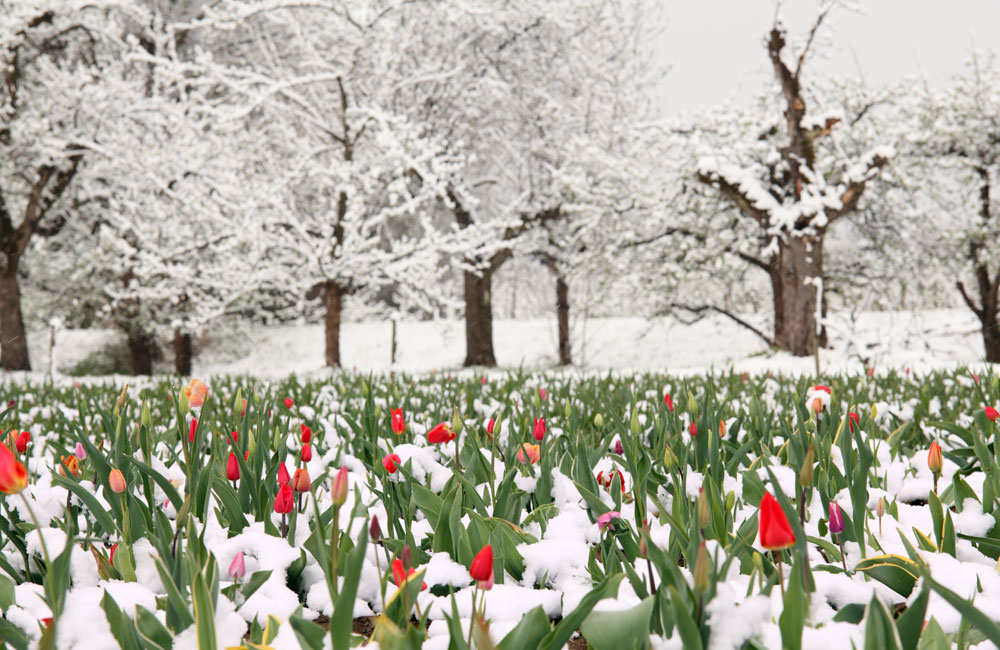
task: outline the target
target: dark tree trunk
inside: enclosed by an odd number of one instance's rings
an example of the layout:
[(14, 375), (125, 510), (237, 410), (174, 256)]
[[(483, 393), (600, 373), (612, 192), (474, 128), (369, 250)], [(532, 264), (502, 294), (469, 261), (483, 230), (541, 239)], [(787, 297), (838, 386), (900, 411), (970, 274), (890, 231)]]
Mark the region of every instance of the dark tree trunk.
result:
[(152, 375), (152, 370), (154, 350), (153, 349), (154, 342), (151, 336), (139, 329), (127, 331), (128, 341), (132, 364), (132, 375)]
[(817, 343), (816, 322), (816, 285), (806, 282), (807, 278), (822, 277), (822, 241), (821, 237), (791, 237), (779, 240), (779, 252), (772, 260), (769, 268), (773, 294), (775, 321), (774, 341), (776, 345), (798, 356), (809, 356), (815, 353)]
[(493, 367), (497, 366), (493, 347), (492, 322), (491, 270), (478, 275), (468, 271), (464, 272), (464, 287), (467, 354), (464, 362), (464, 366), (482, 366)]
[(988, 313), (985, 317), (980, 319), (982, 326), (982, 332), (986, 357), (986, 361), (992, 363), (1000, 363), (1000, 322), (998, 322), (995, 302), (995, 296), (994, 301), (993, 311)]
[(0, 274), (0, 363), (6, 371), (30, 370), (26, 333), (21, 308), (21, 303), (17, 272), (17, 266), (15, 262), (6, 273)]
[(569, 316), (570, 312), (569, 293), (569, 287), (564, 276), (558, 275), (556, 283), (556, 302), (558, 325), (559, 365), (568, 366), (572, 364), (571, 354), (570, 335)]
[(325, 346), (326, 366), (331, 367), (340, 367), (339, 337), (340, 333), (342, 309), (342, 289), (336, 281), (328, 281), (325, 286)]
[(184, 376), (191, 376), (192, 351), (192, 338), (190, 334), (175, 329), (173, 343), (175, 372), (179, 375)]

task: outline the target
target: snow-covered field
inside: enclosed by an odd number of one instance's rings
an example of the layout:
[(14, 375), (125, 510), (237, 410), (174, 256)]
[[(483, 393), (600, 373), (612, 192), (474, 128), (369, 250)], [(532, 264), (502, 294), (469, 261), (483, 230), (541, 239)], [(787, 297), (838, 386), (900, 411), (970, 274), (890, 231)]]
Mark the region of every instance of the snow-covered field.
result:
[[(118, 648), (127, 630), (158, 637), (162, 648), (235, 647), (249, 640), (278, 650), (331, 647), (331, 636), (313, 624), (349, 607), (352, 618), (379, 617), (381, 647), (394, 648), (392, 625), (405, 626), (394, 567), (406, 554), (428, 588), (411, 593), (419, 612), (427, 616), (425, 649), (464, 648), (478, 593), (493, 643), (532, 627), (558, 648), (582, 631), (597, 650), (636, 640), (653, 648), (863, 647), (872, 633), (945, 641), (945, 648), (960, 638), (984, 649), (1000, 638), (999, 505), (1000, 469), (989, 446), (1000, 436), (990, 409), (1000, 400), (1000, 380), (984, 366), (973, 320), (962, 311), (917, 314), (864, 314), (853, 329), (837, 328), (816, 387), (814, 361), (772, 352), (745, 330), (717, 318), (690, 325), (664, 320), (614, 319), (577, 323), (575, 353), (587, 369), (551, 372), (554, 327), (546, 320), (495, 324), (499, 363), (528, 373), (458, 371), (465, 347), (461, 322), (401, 323), (398, 364), (388, 364), (388, 323), (348, 323), (342, 345), (345, 363), (361, 372), (330, 375), (322, 366), (322, 331), (317, 326), (281, 327), (206, 339), (195, 373), (210, 379), (204, 406), (160, 379), (33, 383), (39, 376), (11, 377), (4, 389), (15, 405), (0, 414), (3, 429), (33, 433), (16, 457), (27, 463), (29, 479), (23, 493), (42, 525), (49, 555), (68, 549), (70, 581), (57, 613), (40, 582), (45, 551), (26, 504), (13, 494), (3, 499), (7, 520), (21, 522), (0, 545), (0, 603), (7, 621), (31, 644), (44, 644), (51, 627), (61, 649)], [(795, 538), (781, 573), (760, 531), (764, 493), (777, 495)], [(373, 518), (380, 522), (383, 545), (369, 544), (359, 556), (344, 545), (336, 594), (327, 579), (330, 558), (314, 538), (334, 530), (360, 544)], [(55, 354), (60, 371), (99, 351), (115, 336), (108, 332), (59, 332)], [(292, 508), (288, 539), (283, 539), (281, 466), (312, 478), (302, 492), (307, 508)], [(495, 557), (496, 585), (479, 592), (470, 567), (487, 544)], [(209, 627), (195, 600), (217, 589)], [(337, 471), (343, 472), (349, 497), (342, 511), (335, 500)], [(67, 452), (79, 461), (76, 486), (54, 470), (70, 468)], [(10, 487), (10, 460), (0, 455), (0, 489)], [(974, 618), (950, 597), (970, 599), (985, 619)], [(454, 444), (439, 424), (459, 421), (464, 423)], [(379, 371), (417, 370), (405, 385)], [(800, 565), (807, 558), (814, 590), (806, 596)], [(113, 487), (111, 470), (123, 470), (125, 501)], [(848, 525), (834, 535), (834, 502)], [(116, 401), (127, 408), (120, 429), (115, 421)], [(46, 356), (34, 339), (36, 369)], [(613, 583), (599, 600), (593, 594), (609, 579)], [(939, 468), (930, 443), (944, 449)], [(29, 556), (35, 578), (24, 576)], [(66, 546), (68, 525), (77, 538)], [(191, 608), (188, 622), (176, 610)]]
[[(572, 325), (574, 363), (581, 368), (654, 370), (675, 373), (728, 368), (753, 372), (766, 370), (813, 373), (816, 362), (772, 351), (760, 338), (725, 317), (714, 316), (690, 325), (667, 318), (651, 320), (632, 318), (575, 320)], [(829, 322), (831, 348), (820, 352), (824, 372), (861, 371), (868, 365), (919, 370), (974, 363), (983, 358), (983, 344), (974, 315), (968, 309), (915, 312), (866, 312), (853, 320), (846, 314), (833, 314)], [(232, 335), (213, 333), (204, 338), (204, 348), (193, 361), (194, 375), (231, 374), (280, 377), (293, 373), (305, 375), (323, 371), (323, 330), (321, 325), (291, 325), (252, 329)], [(391, 324), (387, 322), (348, 322), (343, 325), (341, 343), (342, 364), (348, 369), (386, 371), (391, 369), (420, 372), (460, 367), (465, 354), (463, 321), (400, 321), (397, 332), (397, 364), (390, 361)], [(494, 321), (495, 351), (500, 367), (542, 369), (556, 364), (557, 336), (554, 320)], [(121, 335), (109, 330), (58, 331), (55, 350), (56, 369), (64, 372)], [(49, 362), (48, 332), (35, 332), (29, 339), (35, 371), (45, 371)]]

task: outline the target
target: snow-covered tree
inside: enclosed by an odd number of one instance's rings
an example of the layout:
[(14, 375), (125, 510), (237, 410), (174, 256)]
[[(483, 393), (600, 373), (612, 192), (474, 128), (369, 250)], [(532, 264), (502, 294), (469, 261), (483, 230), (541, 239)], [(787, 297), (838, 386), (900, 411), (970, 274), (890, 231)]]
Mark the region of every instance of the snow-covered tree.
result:
[[(444, 196), (443, 178), (450, 162), (444, 145), (394, 108), (392, 98), (398, 87), (413, 82), (411, 67), (402, 64), (400, 56), (411, 33), (401, 16), (405, 2), (342, 2), (314, 4), (265, 0), (260, 2), (218, 3), (192, 24), (205, 38), (230, 42), (227, 54), (201, 58), (193, 68), (223, 93), (214, 109), (229, 123), (240, 124), (265, 144), (253, 165), (253, 181), (267, 186), (272, 198), (259, 207), (259, 219), (269, 243), (268, 265), (288, 294), (301, 297), (320, 293), (324, 300), (327, 366), (340, 365), (339, 335), (344, 299), (350, 295), (365, 302), (391, 283), (404, 302), (427, 305), (436, 301), (441, 267), (433, 242), (433, 203)], [(412, 10), (431, 10), (433, 3), (417, 2)]]
[(71, 216), (65, 198), (89, 153), (82, 144), (90, 139), (91, 118), (106, 109), (105, 95), (95, 89), (101, 82), (104, 68), (117, 66), (117, 45), (107, 34), (108, 24), (113, 21), (110, 7), (101, 3), (80, 3), (64, 0), (5, 2), (4, 16), (0, 23), (0, 66), (4, 67), (0, 90), (0, 364), (7, 370), (30, 370), (19, 282), (21, 263), (35, 237), (56, 234)]
[(892, 193), (891, 205), (901, 213), (908, 227), (905, 235), (919, 247), (922, 274), (949, 278), (966, 306), (974, 312), (980, 322), (987, 362), (1000, 362), (1000, 265), (996, 252), (1000, 237), (1000, 210), (995, 197), (1000, 184), (1000, 77), (995, 56), (974, 53), (964, 72), (955, 78), (952, 86), (944, 90), (936, 90), (923, 83), (910, 84), (901, 101), (904, 117), (895, 124), (901, 152), (896, 167), (901, 178), (900, 187)]
[[(785, 29), (776, 24), (767, 37), (766, 50), (778, 85), (780, 105), (765, 101), (771, 117), (762, 123), (758, 113), (724, 111), (680, 134), (696, 152), (696, 176), (700, 182), (714, 189), (731, 208), (714, 219), (730, 222), (717, 231), (722, 236), (713, 242), (716, 251), (729, 253), (765, 273), (770, 283), (775, 334), (768, 341), (797, 355), (812, 355), (818, 344), (824, 272), (824, 240), (833, 224), (856, 212), (868, 182), (877, 177), (893, 152), (889, 146), (872, 146), (858, 153), (845, 145), (845, 140), (865, 141), (851, 136), (865, 112), (850, 116), (823, 96), (820, 85), (804, 86), (803, 70), (817, 31), (833, 5), (825, 6), (805, 40), (793, 56), (788, 53)], [(699, 228), (694, 235), (715, 240), (715, 233), (707, 235)], [(678, 230), (687, 235), (691, 229), (681, 226)]]
[(433, 16), (411, 16), (411, 21), (427, 21), (407, 59), (431, 61), (445, 73), (422, 72), (398, 96), (415, 120), (427, 125), (446, 142), (459, 167), (450, 175), (446, 201), (457, 229), (447, 248), (462, 275), (466, 331), (466, 365), (496, 365), (492, 332), (492, 276), (520, 249), (537, 247), (548, 265), (557, 262), (551, 243), (564, 240), (566, 233), (529, 242), (537, 228), (588, 213), (578, 189), (615, 167), (615, 152), (594, 156), (595, 149), (608, 147), (614, 135), (604, 129), (617, 116), (621, 121), (629, 117), (622, 106), (633, 107), (615, 95), (623, 71), (633, 71), (637, 52), (627, 47), (637, 26), (632, 10), (650, 3), (626, 2), (496, 2), (486, 5), (456, 0), (439, 4)]

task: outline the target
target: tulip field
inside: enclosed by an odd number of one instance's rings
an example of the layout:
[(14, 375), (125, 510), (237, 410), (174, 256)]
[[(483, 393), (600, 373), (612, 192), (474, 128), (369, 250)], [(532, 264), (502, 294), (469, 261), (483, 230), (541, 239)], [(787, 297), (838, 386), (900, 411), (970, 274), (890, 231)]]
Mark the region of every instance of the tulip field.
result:
[(7, 379), (0, 416), (0, 648), (162, 648), (345, 649), (365, 645), (390, 649), (659, 648), (983, 648), (1000, 646), (1000, 421), (1000, 378), (963, 369), (924, 374), (889, 371), (812, 378), (715, 372), (681, 378), (657, 374), (525, 373), (390, 375), (339, 374), (321, 379), (264, 381), (248, 377), (142, 380), (131, 385)]

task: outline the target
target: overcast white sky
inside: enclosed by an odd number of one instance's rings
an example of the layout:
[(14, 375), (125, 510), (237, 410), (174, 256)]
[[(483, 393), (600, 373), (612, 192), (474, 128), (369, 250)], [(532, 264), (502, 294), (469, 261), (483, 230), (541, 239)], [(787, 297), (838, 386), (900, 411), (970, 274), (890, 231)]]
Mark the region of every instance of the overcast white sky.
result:
[[(894, 82), (923, 70), (933, 85), (944, 85), (970, 57), (973, 41), (980, 51), (993, 50), (1000, 56), (1000, 0), (862, 0), (863, 14), (840, 9), (829, 15), (820, 31), (821, 40), (803, 76), (812, 73), (850, 75), (861, 73), (869, 86)], [(766, 88), (771, 75), (763, 42), (775, 16), (775, 0), (665, 0), (667, 24), (662, 43), (662, 55), (671, 68), (662, 83), (666, 101), (665, 112), (688, 111), (728, 100), (740, 104)], [(814, 0), (786, 0), (780, 12), (794, 42), (801, 42), (816, 16), (818, 3)]]

